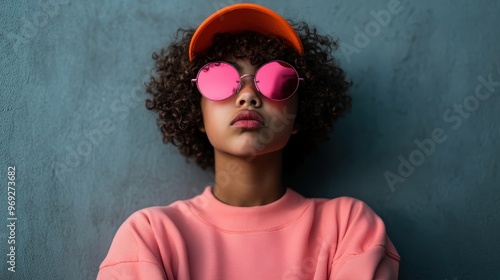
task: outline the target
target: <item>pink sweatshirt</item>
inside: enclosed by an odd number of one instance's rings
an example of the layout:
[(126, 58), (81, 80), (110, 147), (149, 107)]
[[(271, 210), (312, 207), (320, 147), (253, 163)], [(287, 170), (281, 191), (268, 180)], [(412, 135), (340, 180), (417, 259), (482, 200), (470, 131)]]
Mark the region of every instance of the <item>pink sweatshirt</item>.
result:
[(127, 279), (226, 280), (250, 279), (254, 280), (303, 279), (323, 280), (328, 279), (397, 279), (400, 258), (394, 246), (386, 234), (384, 223), (365, 203), (347, 196), (333, 199), (315, 198), (306, 198), (289, 188), (281, 198), (267, 205), (248, 207), (231, 206), (220, 201), (213, 195), (211, 186), (207, 186), (201, 194), (187, 200), (179, 200), (167, 206), (147, 208), (134, 213), (123, 223), (117, 232), (107, 256), (101, 264), (97, 279)]

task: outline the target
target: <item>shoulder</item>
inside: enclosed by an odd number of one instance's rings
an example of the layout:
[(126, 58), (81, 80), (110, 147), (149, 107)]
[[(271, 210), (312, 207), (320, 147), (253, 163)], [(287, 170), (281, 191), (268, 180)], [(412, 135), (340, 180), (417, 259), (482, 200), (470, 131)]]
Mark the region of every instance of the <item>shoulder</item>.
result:
[(358, 199), (351, 197), (345, 196), (329, 199), (315, 199), (317, 207), (320, 211), (326, 212), (330, 215), (334, 215), (337, 220), (342, 220), (349, 221), (356, 218), (378, 218), (378, 216), (372, 209), (369, 205), (362, 201)]
[(352, 197), (346, 196), (340, 196), (342, 197), (338, 197), (330, 199), (326, 199), (327, 201), (327, 203), (333, 204), (345, 207), (348, 206), (356, 206), (361, 207), (365, 205), (367, 206), (366, 203), (361, 200)]
[(321, 222), (329, 229), (327, 237), (332, 245), (332, 252), (333, 256), (331, 262), (332, 267), (331, 275), (336, 275), (340, 278), (346, 277), (354, 275), (360, 275), (355, 279), (397, 279), (400, 257), (394, 245), (387, 234), (385, 225), (383, 221), (372, 209), (367, 203), (355, 198), (343, 196), (336, 198), (322, 201), (323, 207), (323, 218)]
[(170, 240), (181, 240), (180, 228), (183, 226), (177, 223), (183, 213), (179, 209), (178, 202), (175, 202), (167, 206), (156, 206), (144, 208), (133, 212), (119, 227), (113, 239), (110, 252), (114, 252), (111, 259), (121, 260), (136, 261), (140, 254), (137, 252), (148, 252), (154, 254), (154, 258), (150, 256), (143, 257), (142, 260), (146, 260), (157, 259), (161, 245)]
[(387, 237), (385, 225), (383, 221), (372, 209), (367, 203), (355, 198), (345, 196), (332, 199), (319, 199), (316, 204), (316, 214), (321, 217), (320, 221), (323, 227), (331, 234), (335, 235), (335, 239), (339, 242), (339, 249), (342, 244), (348, 247), (351, 252), (362, 252), (374, 246), (385, 246), (387, 242), (386, 237)]
[(134, 212), (123, 222), (122, 227), (132, 227), (136, 229), (139, 227), (143, 229), (146, 227), (151, 228), (169, 226), (174, 226), (175, 222), (182, 219), (186, 216), (190, 215), (191, 211), (184, 201), (176, 201), (171, 204), (167, 206), (154, 206), (148, 207), (138, 210)]

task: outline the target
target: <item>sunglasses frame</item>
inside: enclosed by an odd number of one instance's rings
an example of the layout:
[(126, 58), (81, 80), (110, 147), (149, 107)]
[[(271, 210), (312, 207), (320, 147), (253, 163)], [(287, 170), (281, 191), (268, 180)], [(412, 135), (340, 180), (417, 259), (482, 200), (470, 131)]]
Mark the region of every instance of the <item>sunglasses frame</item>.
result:
[[(195, 78), (190, 80), (192, 84), (196, 83), (197, 88), (200, 93), (206, 98), (213, 101), (222, 101), (227, 99), (241, 90), (241, 80), (245, 77), (249, 76), (253, 76), (253, 81), (256, 88), (260, 94), (269, 99), (275, 101), (284, 101), (292, 97), (297, 91), (301, 82), (304, 82), (304, 79), (300, 77), (297, 71), (291, 64), (281, 60), (271, 60), (261, 65), (255, 72), (255, 74), (244, 74), (239, 76), (239, 72), (234, 65), (228, 62), (224, 61), (209, 62), (200, 68)], [(290, 94), (287, 98), (281, 99), (274, 99), (269, 97), (260, 91), (258, 85), (258, 81), (256, 81), (256, 77), (261, 69), (268, 64), (274, 62), (283, 63), (289, 66), (293, 69), (296, 74), (297, 78), (297, 85), (295, 89), (292, 94)], [(212, 64), (217, 64), (218, 62), (219, 66), (222, 62), (223, 63), (232, 67), (238, 75), (239, 77), (238, 86), (237, 90), (232, 94), (225, 98), (221, 99), (215, 100), (205, 95), (200, 88), (197, 82), (200, 74), (204, 68)]]

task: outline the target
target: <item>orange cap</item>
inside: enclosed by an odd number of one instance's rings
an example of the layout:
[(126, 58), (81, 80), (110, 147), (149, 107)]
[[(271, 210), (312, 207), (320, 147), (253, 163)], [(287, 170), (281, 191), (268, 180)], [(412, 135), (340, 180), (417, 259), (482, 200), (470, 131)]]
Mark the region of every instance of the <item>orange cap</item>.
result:
[(303, 49), (301, 41), (297, 33), (289, 23), (277, 13), (265, 7), (255, 4), (241, 3), (228, 6), (219, 10), (210, 16), (204, 21), (200, 25), (195, 32), (191, 40), (189, 50), (189, 58), (191, 62), (195, 55), (203, 52), (211, 46), (215, 33), (228, 32), (252, 31), (264, 34), (271, 34), (287, 39), (299, 54), (303, 55)]

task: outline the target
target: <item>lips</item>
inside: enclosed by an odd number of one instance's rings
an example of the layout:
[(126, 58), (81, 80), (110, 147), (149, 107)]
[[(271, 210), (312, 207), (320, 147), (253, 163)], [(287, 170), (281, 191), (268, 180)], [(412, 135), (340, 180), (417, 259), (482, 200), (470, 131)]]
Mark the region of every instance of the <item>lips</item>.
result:
[(257, 112), (253, 110), (242, 110), (233, 118), (230, 124), (233, 125), (237, 122), (240, 121), (256, 121), (260, 123), (262, 125), (264, 125), (264, 118)]

